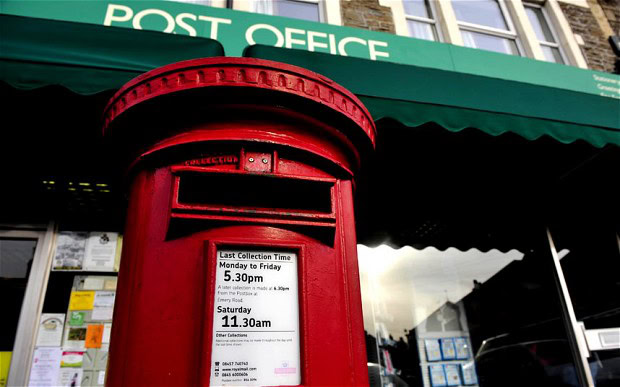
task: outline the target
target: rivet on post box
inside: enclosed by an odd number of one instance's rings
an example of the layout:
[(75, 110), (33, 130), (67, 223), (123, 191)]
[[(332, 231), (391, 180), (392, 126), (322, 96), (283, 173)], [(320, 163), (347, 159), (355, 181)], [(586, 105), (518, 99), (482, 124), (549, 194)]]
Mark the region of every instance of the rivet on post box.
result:
[(375, 126), (367, 110), (353, 94), (324, 77), (304, 69), (280, 63), (246, 58), (208, 58), (175, 63), (149, 72), (129, 82), (115, 94), (104, 111), (104, 135), (126, 168), (128, 187), (128, 210), (110, 351), (107, 384), (112, 386), (279, 385), (368, 385), (365, 344), (358, 273), (353, 202), (354, 179), (364, 161), (374, 152)]

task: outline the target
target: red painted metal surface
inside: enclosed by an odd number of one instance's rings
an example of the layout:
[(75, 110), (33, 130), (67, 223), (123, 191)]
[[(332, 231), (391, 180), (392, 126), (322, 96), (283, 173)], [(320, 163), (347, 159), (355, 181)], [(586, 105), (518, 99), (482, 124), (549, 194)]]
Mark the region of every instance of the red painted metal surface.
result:
[[(317, 74), (291, 66), (255, 59), (219, 58), (183, 62), (152, 71), (131, 82), (118, 92), (107, 107), (104, 132), (116, 145), (130, 166), (130, 195), (111, 343), (107, 384), (111, 386), (189, 386), (210, 384), (216, 252), (220, 246), (286, 249), (298, 253), (298, 271), (302, 386), (361, 385), (368, 384), (365, 345), (357, 263), (353, 200), (354, 175), (362, 161), (374, 147), (375, 129), (368, 112), (352, 94)], [(269, 194), (259, 195), (259, 190), (270, 190)]]

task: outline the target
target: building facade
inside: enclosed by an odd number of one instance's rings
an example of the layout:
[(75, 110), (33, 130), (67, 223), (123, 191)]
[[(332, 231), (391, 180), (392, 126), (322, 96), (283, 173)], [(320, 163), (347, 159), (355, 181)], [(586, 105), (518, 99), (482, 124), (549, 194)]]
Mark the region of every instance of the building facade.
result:
[[(128, 216), (127, 199), (130, 179), (123, 156), (135, 142), (112, 143), (101, 134), (105, 105), (126, 82), (150, 70), (184, 60), (226, 56), (275, 61), (306, 68), (347, 88), (369, 111), (377, 128), (375, 156), (363, 162), (355, 188), (355, 228), (361, 302), (369, 385), (376, 386), (611, 386), (620, 383), (620, 245), (617, 177), (620, 160), (620, 2), (611, 0), (254, 0), (26, 2), (2, 0), (0, 69), (5, 121), (2, 162), (5, 179), (0, 212), (0, 259), (1, 297), (7, 307), (0, 351), (0, 385), (103, 386), (109, 373), (107, 354), (119, 331), (131, 324), (126, 304), (114, 307), (121, 267), (136, 261), (135, 250), (123, 248)], [(207, 150), (185, 167), (242, 168), (237, 154)], [(277, 372), (294, 375), (282, 385), (314, 384), (297, 351), (297, 370), (282, 358)], [(313, 96), (315, 91), (274, 78), (271, 85)], [(334, 242), (320, 233), (292, 230), (333, 248)], [(176, 243), (194, 232), (189, 228), (166, 236), (165, 242)], [(169, 338), (176, 335), (154, 318), (152, 329)], [(205, 372), (198, 355), (187, 355), (197, 375)], [(161, 307), (175, 321), (174, 299)], [(215, 362), (200, 383), (214, 383)], [(292, 184), (289, 189), (304, 200), (312, 198)], [(333, 118), (318, 109), (316, 120)], [(134, 365), (142, 372), (149, 372), (149, 364)], [(350, 104), (338, 108), (355, 116)], [(234, 82), (224, 72), (216, 80)], [(246, 219), (239, 228), (257, 223)], [(364, 141), (352, 135), (355, 147)], [(196, 384), (180, 378), (178, 385)], [(249, 93), (244, 103), (253, 104)]]

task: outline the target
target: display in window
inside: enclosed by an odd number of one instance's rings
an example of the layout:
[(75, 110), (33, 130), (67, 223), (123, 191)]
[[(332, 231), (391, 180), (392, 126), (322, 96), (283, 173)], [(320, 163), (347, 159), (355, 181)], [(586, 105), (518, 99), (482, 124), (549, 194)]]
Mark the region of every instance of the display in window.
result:
[(88, 386), (90, 385), (89, 380), (84, 380), (84, 374), (82, 369), (76, 368), (61, 368), (59, 375), (58, 381), (58, 385), (63, 387), (68, 386), (66, 387)]
[(461, 385), (460, 369), (459, 364), (448, 364), (444, 365), (444, 370), (446, 375), (447, 385), (450, 386), (457, 386)]
[(456, 359), (461, 360), (467, 360), (469, 357), (469, 348), (467, 339), (463, 337), (457, 337), (459, 338), (454, 338), (454, 342), (456, 353)]
[(56, 242), (56, 248), (53, 265), (53, 270), (82, 270), (87, 238), (89, 233), (83, 232), (64, 231), (59, 233)]
[(442, 358), (444, 360), (452, 360), (456, 359), (456, 351), (453, 339), (451, 338), (442, 338), (444, 339), (440, 339), (441, 346)]
[(461, 369), (463, 380), (463, 384), (466, 385), (476, 385), (478, 382), (474, 363), (473, 361), (471, 362), (465, 363), (461, 365)]
[(32, 364), (30, 372), (29, 386), (56, 386), (58, 380), (63, 352), (60, 347), (42, 347), (40, 348), (35, 348)]
[(94, 291), (73, 291), (70, 298), (69, 305), (69, 310), (92, 310), (94, 305), (95, 293)]
[(96, 291), (93, 306), (93, 310), (91, 316), (91, 320), (96, 321), (103, 321), (112, 319), (113, 312), (113, 308), (115, 297), (115, 291)]
[(71, 327), (65, 331), (65, 339), (63, 345), (65, 348), (80, 349), (84, 348), (85, 344), (87, 328), (85, 327)]
[(445, 373), (443, 365), (430, 365), (429, 368), (429, 372), (431, 384), (432, 387), (443, 387), (447, 386), (447, 382)]
[(63, 351), (61, 361), (61, 368), (68, 368), (66, 367), (74, 368), (78, 368), (82, 367), (84, 354), (84, 351)]
[(426, 339), (425, 341), (424, 339), (425, 347), (426, 351), (427, 361), (438, 361), (442, 360), (442, 356), (439, 341), (438, 339)]
[(118, 263), (120, 256), (120, 250), (119, 246), (123, 238), (117, 232), (85, 232), (63, 231), (58, 234), (56, 244), (56, 248), (52, 270), (57, 271), (89, 271), (108, 272), (118, 271)]
[(63, 328), (65, 319), (65, 314), (42, 314), (41, 316), (36, 344), (36, 346), (42, 347), (45, 346), (60, 346), (62, 341)]
[[(43, 356), (50, 360), (45, 362), (46, 371), (39, 365), (33, 363), (32, 368), (36, 374), (30, 385), (45, 386), (102, 386), (105, 381), (105, 376), (112, 323), (112, 313), (115, 300), (116, 276), (93, 276), (79, 275), (69, 279), (72, 283), (70, 294), (65, 293), (63, 305), (68, 314), (62, 314), (62, 322), (58, 324), (62, 339), (55, 347), (36, 347), (34, 362)], [(54, 349), (58, 354), (55, 358), (51, 360), (52, 353), (41, 352), (46, 348)], [(56, 314), (42, 314), (41, 325), (51, 316)]]
[(72, 311), (74, 312), (70, 312), (69, 325), (72, 326), (79, 326), (83, 325), (85, 317), (86, 312), (78, 312)]
[(86, 348), (101, 348), (103, 336), (104, 324), (91, 324), (87, 326), (85, 345)]
[(86, 246), (86, 251), (83, 268), (84, 270), (93, 271), (114, 271), (118, 233), (108, 232), (90, 232)]

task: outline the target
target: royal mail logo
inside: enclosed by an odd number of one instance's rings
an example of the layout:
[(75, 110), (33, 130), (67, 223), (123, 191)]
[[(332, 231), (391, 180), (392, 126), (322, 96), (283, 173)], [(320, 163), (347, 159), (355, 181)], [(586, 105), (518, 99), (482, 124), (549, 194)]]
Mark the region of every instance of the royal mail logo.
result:
[(203, 157), (198, 159), (188, 160), (184, 162), (184, 165), (189, 166), (200, 166), (217, 165), (232, 164), (236, 164), (239, 162), (239, 158), (234, 155), (219, 155), (217, 156), (213, 156)]
[(296, 367), (289, 367), (288, 361), (284, 361), (280, 364), (283, 365), (279, 368), (275, 368), (274, 371), (275, 374), (278, 375), (295, 374), (297, 371)]

